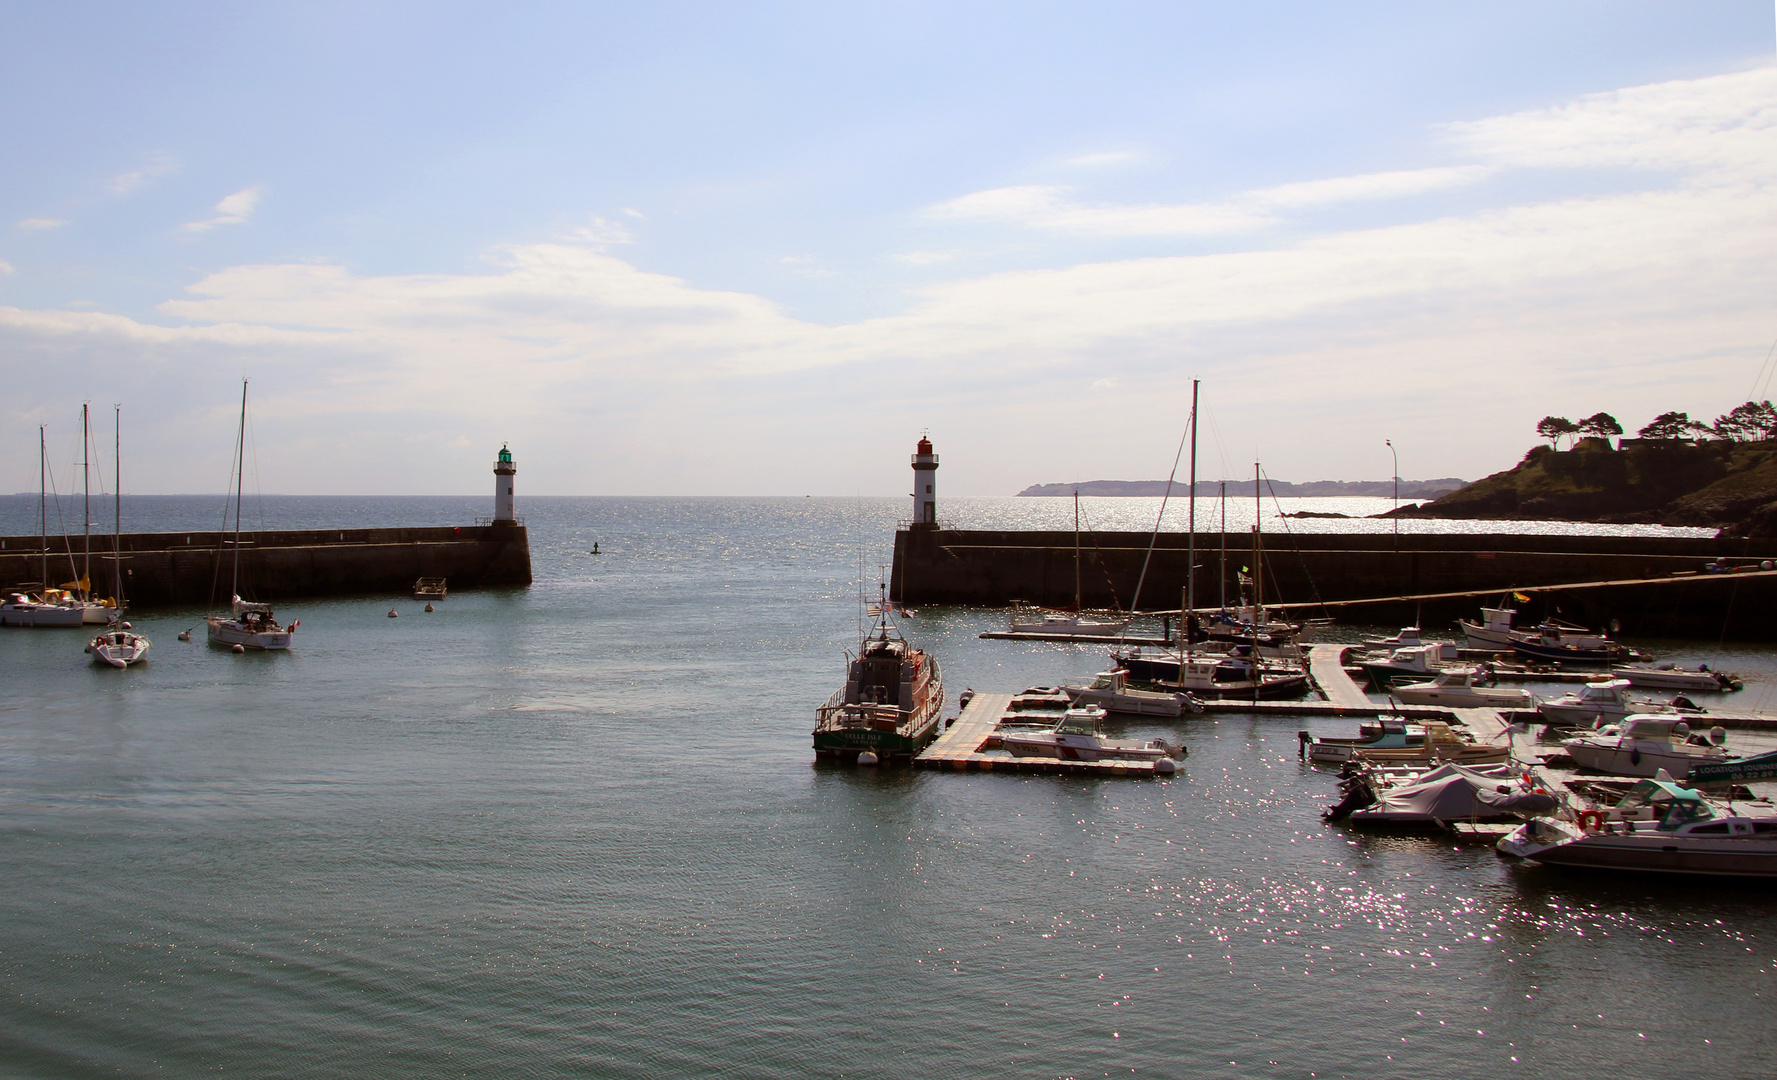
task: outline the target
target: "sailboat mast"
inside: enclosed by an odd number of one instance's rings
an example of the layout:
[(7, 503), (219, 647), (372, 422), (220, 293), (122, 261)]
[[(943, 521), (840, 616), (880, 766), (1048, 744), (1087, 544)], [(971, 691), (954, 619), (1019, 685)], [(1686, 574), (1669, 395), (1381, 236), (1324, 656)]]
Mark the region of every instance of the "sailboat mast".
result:
[(1219, 606), (1222, 611), (1226, 612), (1226, 571), (1227, 549), (1226, 510), (1226, 480), (1219, 482), (1220, 524), (1219, 530), (1221, 535), (1220, 548), (1219, 587)]
[(90, 460), (89, 456), (90, 438), (89, 405), (83, 403), (82, 410), (83, 440), (83, 511), (84, 543), (83, 564), (80, 585), (81, 597), (83, 601), (88, 598), (90, 590)]
[(1075, 577), (1076, 581), (1074, 604), (1074, 610), (1077, 616), (1081, 609), (1082, 601), (1081, 572), (1081, 554), (1079, 524), (1079, 495), (1076, 487), (1073, 494), (1074, 500)]
[(1257, 626), (1262, 608), (1262, 593), (1263, 571), (1261, 553), (1261, 529), (1262, 509), (1260, 467), (1259, 463), (1255, 461), (1255, 521), (1253, 527), (1253, 565), (1254, 575), (1253, 616), (1256, 638)]
[(123, 609), (121, 577), (121, 406), (117, 404), (114, 408), (115, 416), (114, 441), (114, 583), (113, 598), (120, 619)]
[(1192, 616), (1196, 610), (1195, 589), (1195, 501), (1199, 380), (1194, 379), (1190, 418), (1191, 446), (1189, 472), (1186, 611), (1181, 621), (1181, 630), (1185, 639), (1185, 652), (1188, 657), (1191, 651), (1190, 629)]
[(237, 488), (235, 534), (231, 592), (233, 596), (239, 596), (238, 577), (241, 525), (241, 506), (244, 474), (244, 426), (247, 398), (248, 380), (243, 379), (242, 401), (237, 439)]
[(40, 560), (41, 588), (48, 590), (47, 560), (47, 513), (46, 490), (46, 439), (44, 426), (40, 424), (40, 543), (41, 553)]

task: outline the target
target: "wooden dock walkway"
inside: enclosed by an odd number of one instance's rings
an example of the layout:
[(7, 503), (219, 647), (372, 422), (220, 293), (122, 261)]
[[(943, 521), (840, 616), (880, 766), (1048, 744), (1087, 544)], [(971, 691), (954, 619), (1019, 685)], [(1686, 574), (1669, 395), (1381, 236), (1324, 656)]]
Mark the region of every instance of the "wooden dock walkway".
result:
[(981, 751), (1009, 710), (1013, 694), (976, 693), (945, 732), (913, 760), (913, 767), (953, 771), (1067, 774), (1122, 778), (1146, 778), (1158, 775), (1153, 762), (1142, 761), (1075, 761), (1050, 758), (990, 755)]
[(1347, 673), (1344, 664), (1345, 654), (1354, 646), (1337, 644), (1318, 644), (1312, 646), (1310, 652), (1310, 674), (1315, 684), (1328, 701), (1346, 708), (1375, 710), (1377, 707)]

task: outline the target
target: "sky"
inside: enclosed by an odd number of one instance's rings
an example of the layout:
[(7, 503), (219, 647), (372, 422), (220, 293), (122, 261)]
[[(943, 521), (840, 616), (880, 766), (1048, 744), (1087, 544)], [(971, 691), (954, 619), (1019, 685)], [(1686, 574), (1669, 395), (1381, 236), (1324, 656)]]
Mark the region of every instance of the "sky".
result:
[(285, 494), (471, 494), (492, 489), (492, 460), (505, 442), (518, 460), (518, 495), (898, 495), (911, 490), (909, 456), (925, 431), (941, 456), (938, 495), (1008, 495), (1034, 483), (1166, 477), (1201, 379), (1199, 476), (1362, 480), (1401, 476), (1480, 478), (1521, 459), (1542, 416), (1613, 413), (1630, 432), (1670, 408), (1708, 419), (1771, 391), (1777, 313), (1777, 12), (1770, 1), (1667, 2), (750, 4), (0, 3), (0, 491), (36, 491), (40, 423), (63, 491), (79, 459), (81, 402), (91, 402), (109, 459), (113, 405), (121, 405), (126, 493), (196, 493), (226, 488), (243, 377), (249, 380), (249, 486)]

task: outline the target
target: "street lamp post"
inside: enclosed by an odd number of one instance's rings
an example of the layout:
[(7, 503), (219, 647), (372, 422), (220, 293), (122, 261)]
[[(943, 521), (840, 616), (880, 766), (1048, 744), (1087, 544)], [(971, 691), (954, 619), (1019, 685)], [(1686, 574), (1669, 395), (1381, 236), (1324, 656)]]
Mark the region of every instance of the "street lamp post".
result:
[(1393, 508), (1395, 513), (1393, 517), (1393, 530), (1395, 537), (1395, 545), (1398, 550), (1398, 529), (1399, 479), (1398, 450), (1394, 448), (1391, 439), (1385, 439), (1385, 444), (1390, 448), (1393, 461)]

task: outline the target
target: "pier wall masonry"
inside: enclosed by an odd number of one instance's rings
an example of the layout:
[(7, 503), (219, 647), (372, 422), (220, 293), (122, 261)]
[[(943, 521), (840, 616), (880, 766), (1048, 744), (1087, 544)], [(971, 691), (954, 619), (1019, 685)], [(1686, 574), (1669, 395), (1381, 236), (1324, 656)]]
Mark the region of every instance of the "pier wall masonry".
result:
[[(356, 595), (407, 592), (418, 577), (445, 577), (451, 590), (528, 585), (532, 579), (527, 530), (521, 525), (280, 531), (241, 534), (240, 577), (244, 599), (273, 602), (305, 596)], [(233, 557), (233, 533), (208, 532), (126, 534), (121, 537), (125, 596), (132, 607), (227, 604)], [(42, 581), (40, 541), (36, 536), (0, 537), (0, 585), (15, 586)], [(51, 537), (48, 564), (50, 585), (77, 579), (84, 558), (80, 541)], [(111, 536), (93, 536), (90, 583), (96, 595), (111, 594)]]
[[(1268, 534), (1264, 536), (1264, 586), (1267, 602), (1312, 603), (1452, 592), (1495, 593), (1571, 583), (1657, 579), (1700, 572), (1708, 562), (1745, 563), (1777, 559), (1777, 540), (1634, 536), (1462, 534)], [(1072, 532), (980, 531), (914, 528), (896, 532), (890, 595), (906, 604), (1003, 605), (1018, 599), (1055, 607), (1072, 604), (1075, 586), (1075, 542)], [(1531, 619), (1552, 615), (1599, 626), (1618, 620), (1623, 635), (1777, 640), (1777, 576), (1698, 575), (1678, 582), (1556, 592), (1517, 606)], [(1144, 611), (1178, 610), (1185, 585), (1187, 535), (1182, 533), (1094, 533), (1080, 537), (1081, 598), (1086, 607), (1131, 607), (1152, 539), (1153, 551), (1137, 606)], [(1418, 619), (1429, 632), (1450, 627), (1456, 618), (1476, 618), (1476, 599), (1448, 599), (1294, 611), (1296, 617), (1332, 616), (1341, 621), (1403, 625)], [(1197, 606), (1214, 608), (1225, 591), (1231, 605), (1239, 596), (1237, 572), (1253, 562), (1251, 533), (1227, 535), (1226, 581), (1221, 578), (1221, 533), (1197, 534)]]

